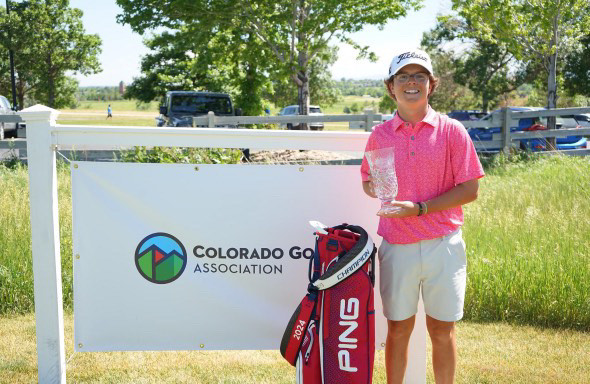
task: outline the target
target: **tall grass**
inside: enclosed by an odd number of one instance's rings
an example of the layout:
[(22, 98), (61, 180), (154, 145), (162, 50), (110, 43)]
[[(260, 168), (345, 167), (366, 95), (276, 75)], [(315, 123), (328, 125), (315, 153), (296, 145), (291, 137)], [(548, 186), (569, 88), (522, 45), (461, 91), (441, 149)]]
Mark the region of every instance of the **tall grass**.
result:
[[(487, 176), (481, 180), (479, 198), (475, 202), (464, 207), (465, 219), (464, 234), (468, 251), (468, 285), (465, 309), (466, 319), (478, 321), (493, 321), (502, 320), (524, 324), (590, 330), (590, 194), (590, 158), (555, 157), (538, 159), (526, 156), (515, 159), (496, 156), (485, 160)], [(9, 168), (0, 165), (0, 314), (33, 312), (33, 281), (31, 261), (30, 228), (28, 201), (28, 177), (26, 168), (19, 165)], [(72, 306), (71, 197), (69, 170), (68, 166), (60, 165), (58, 171), (63, 287), (64, 305), (68, 311)]]
[(468, 250), (468, 285), (465, 310), (467, 319), (483, 321), (507, 320), (517, 323), (556, 327), (569, 327), (590, 331), (590, 159), (561, 157), (530, 159), (513, 163), (496, 156), (488, 164), (487, 175), (481, 182), (479, 198), (476, 202), (465, 207), (466, 222), (464, 232)]
[[(7, 313), (26, 313), (34, 310), (33, 278), (29, 202), (28, 173), (27, 168), (19, 163), (13, 163), (10, 168), (0, 164), (0, 314)], [(71, 197), (71, 187), (69, 173), (69, 167), (58, 161), (58, 179), (59, 215), (62, 261), (61, 259), (64, 303), (66, 309), (71, 309), (73, 300), (72, 242)]]

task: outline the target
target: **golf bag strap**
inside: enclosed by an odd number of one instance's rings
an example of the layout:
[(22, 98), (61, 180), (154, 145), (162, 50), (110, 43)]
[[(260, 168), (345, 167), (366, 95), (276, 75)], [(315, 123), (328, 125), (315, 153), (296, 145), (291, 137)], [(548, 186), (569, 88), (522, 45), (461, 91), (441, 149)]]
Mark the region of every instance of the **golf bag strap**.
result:
[(286, 328), (281, 342), (280, 351), (283, 356), (291, 365), (295, 366), (301, 346), (303, 342), (308, 325), (314, 314), (314, 310), (317, 299), (317, 292), (312, 292), (305, 296), (293, 314)]
[(360, 238), (354, 246), (334, 263), (321, 277), (312, 282), (312, 285), (319, 290), (325, 290), (341, 282), (350, 276), (364, 265), (370, 258), (374, 258), (376, 252), (376, 248), (372, 240), (366, 231), (362, 227), (345, 224), (337, 226), (333, 229), (345, 229), (360, 235)]

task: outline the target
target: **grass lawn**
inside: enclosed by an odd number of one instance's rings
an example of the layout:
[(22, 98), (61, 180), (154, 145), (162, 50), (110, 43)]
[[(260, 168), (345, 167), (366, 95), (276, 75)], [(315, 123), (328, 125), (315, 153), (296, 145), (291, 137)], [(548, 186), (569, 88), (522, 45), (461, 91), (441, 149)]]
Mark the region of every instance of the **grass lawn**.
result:
[(156, 116), (144, 116), (140, 115), (134, 116), (119, 116), (114, 114), (113, 118), (106, 119), (105, 116), (97, 115), (86, 115), (82, 114), (78, 115), (71, 115), (59, 115), (57, 122), (58, 124), (71, 125), (80, 125), (103, 126), (142, 126), (155, 127), (156, 125), (154, 118)]
[(81, 112), (88, 111), (98, 111), (102, 112), (106, 115), (107, 107), (110, 103), (114, 113), (125, 111), (147, 111), (157, 113), (158, 111), (159, 103), (154, 101), (148, 104), (144, 103), (138, 104), (136, 100), (115, 100), (111, 101), (81, 101), (79, 107), (75, 109), (65, 109), (61, 111), (77, 111)]
[[(508, 158), (500, 156), (485, 160), (487, 176), (481, 181), (478, 199), (465, 207), (464, 235), (468, 254), (468, 281), (464, 321), (458, 324), (459, 356), (457, 383), (587, 383), (590, 376), (590, 224), (588, 205), (590, 199), (590, 157)], [(22, 166), (7, 167), (0, 165), (0, 277), (0, 383), (30, 383), (36, 381), (35, 334), (29, 214), (27, 168)], [(77, 353), (68, 364), (68, 380), (78, 383), (151, 383), (174, 382), (219, 383), (293, 383), (294, 371), (276, 352), (200, 352)], [(61, 165), (57, 169), (64, 308), (66, 312), (66, 334), (67, 356), (72, 355), (72, 239), (71, 180), (68, 167)], [(375, 383), (384, 383), (383, 353), (379, 352), (376, 359)]]
[(324, 107), (323, 110), (324, 114), (331, 114), (340, 115), (345, 113), (343, 111), (345, 106), (351, 107), (355, 103), (359, 106), (359, 113), (362, 115), (364, 108), (371, 108), (375, 111), (377, 111), (380, 98), (367, 97), (359, 96), (344, 96), (340, 101), (331, 106)]
[[(457, 328), (459, 354), (456, 383), (508, 383), (512, 384), (585, 383), (590, 375), (590, 334), (584, 332), (545, 330), (532, 327), (521, 327), (502, 324), (479, 324), (467, 322), (459, 322)], [(196, 351), (162, 352), (109, 352), (73, 353), (73, 315), (65, 314), (66, 357), (69, 361), (66, 369), (68, 381), (76, 383), (224, 383), (289, 384), (294, 382), (295, 370), (283, 360), (278, 351)], [(34, 315), (0, 316), (0, 383), (12, 384), (37, 382), (35, 327)], [(385, 384), (384, 351), (378, 351), (376, 355), (373, 383)], [(430, 358), (427, 364), (428, 383), (434, 382)]]

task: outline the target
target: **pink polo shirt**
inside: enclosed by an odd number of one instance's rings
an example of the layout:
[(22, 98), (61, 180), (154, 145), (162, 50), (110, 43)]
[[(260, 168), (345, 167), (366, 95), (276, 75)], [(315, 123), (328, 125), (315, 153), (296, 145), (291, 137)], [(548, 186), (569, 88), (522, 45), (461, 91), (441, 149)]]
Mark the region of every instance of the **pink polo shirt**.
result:
[[(401, 201), (423, 202), (443, 194), (458, 184), (484, 176), (484, 172), (472, 142), (465, 128), (458, 121), (436, 112), (430, 106), (424, 120), (413, 125), (405, 122), (396, 113), (394, 118), (374, 127), (366, 145), (366, 151), (389, 147), (394, 147), (395, 167), (398, 184), (398, 194), (396, 200)], [(390, 243), (397, 244), (406, 244), (439, 237), (449, 234), (463, 224), (463, 214), (461, 206), (424, 215), (402, 218), (380, 218), (378, 230), (378, 234)], [(363, 159), (361, 169), (362, 181), (368, 181), (369, 167), (365, 157)]]

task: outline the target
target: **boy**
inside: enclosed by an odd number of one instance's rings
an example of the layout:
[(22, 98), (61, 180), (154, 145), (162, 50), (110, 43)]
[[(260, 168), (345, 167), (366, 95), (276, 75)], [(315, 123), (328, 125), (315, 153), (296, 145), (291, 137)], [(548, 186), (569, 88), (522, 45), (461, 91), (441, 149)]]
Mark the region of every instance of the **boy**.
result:
[[(384, 238), (378, 253), (380, 264), (380, 288), (388, 329), (385, 350), (387, 384), (402, 384), (407, 363), (408, 344), (413, 327), (421, 287), (426, 316), (426, 321), (433, 348), (433, 367), (436, 384), (453, 383), (456, 361), (455, 322), (462, 318), (466, 279), (466, 254), (461, 232), (463, 217), (461, 206), (477, 199), (478, 179), (485, 175), (467, 131), (459, 122), (436, 112), (429, 106), (428, 99), (438, 85), (438, 79), (434, 77), (430, 58), (427, 53), (417, 49), (398, 53), (393, 59), (385, 83), (388, 94), (397, 104), (398, 108), (393, 118), (375, 127), (367, 142), (366, 151), (393, 146), (398, 188), (397, 200), (390, 203), (399, 210), (380, 216), (378, 234)], [(363, 159), (361, 170), (364, 191), (368, 196), (376, 198), (367, 161)]]

